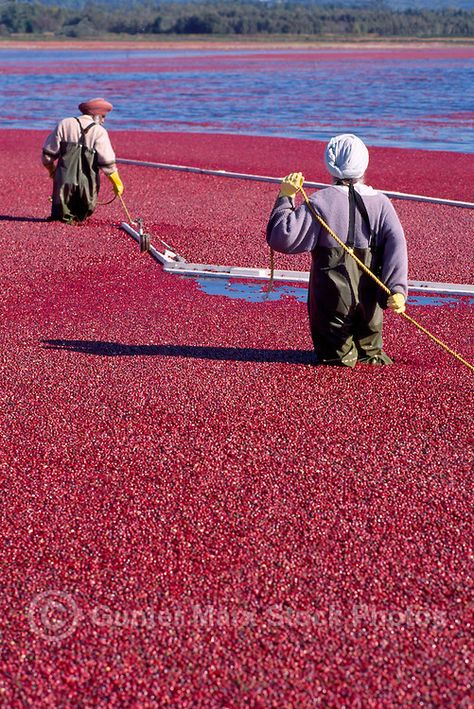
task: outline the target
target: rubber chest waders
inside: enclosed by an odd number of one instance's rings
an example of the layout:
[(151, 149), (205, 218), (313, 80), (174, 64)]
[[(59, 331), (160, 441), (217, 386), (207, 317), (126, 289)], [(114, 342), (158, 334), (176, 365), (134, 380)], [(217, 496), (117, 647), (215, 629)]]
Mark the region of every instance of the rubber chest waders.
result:
[(83, 221), (94, 212), (96, 207), (100, 182), (96, 151), (87, 147), (85, 143), (85, 136), (96, 123), (92, 123), (84, 129), (76, 117), (80, 130), (80, 137), (78, 143), (62, 141), (60, 145), (60, 155), (54, 177), (52, 207), (51, 218), (67, 222)]
[[(354, 367), (358, 360), (366, 361), (375, 357), (389, 365), (392, 360), (382, 352), (382, 337), (383, 311), (379, 304), (380, 296), (378, 285), (362, 271), (352, 257), (340, 246), (328, 248), (318, 246), (312, 252), (312, 264), (309, 287), (308, 304), (311, 332), (314, 348), (320, 363), (344, 365)], [(375, 273), (379, 270), (382, 258), (377, 242), (377, 236), (371, 227), (366, 207), (361, 197), (350, 183), (349, 188), (349, 224), (346, 244), (369, 269)], [(356, 208), (369, 232), (369, 248), (354, 247), (355, 239)]]

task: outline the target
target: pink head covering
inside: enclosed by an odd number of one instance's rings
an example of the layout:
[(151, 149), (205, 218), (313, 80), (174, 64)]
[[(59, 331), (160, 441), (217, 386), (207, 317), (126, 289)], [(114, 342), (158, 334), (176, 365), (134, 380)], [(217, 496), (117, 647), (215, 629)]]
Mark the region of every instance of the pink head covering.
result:
[(112, 104), (107, 101), (103, 98), (94, 98), (84, 102), (80, 103), (78, 107), (82, 114), (92, 115), (90, 116), (99, 115), (104, 116), (113, 109)]

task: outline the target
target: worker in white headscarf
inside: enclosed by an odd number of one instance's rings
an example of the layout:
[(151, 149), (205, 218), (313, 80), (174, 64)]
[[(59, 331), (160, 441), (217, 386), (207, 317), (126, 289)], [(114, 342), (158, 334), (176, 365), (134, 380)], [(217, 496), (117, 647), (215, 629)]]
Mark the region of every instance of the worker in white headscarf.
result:
[(42, 154), (42, 162), (53, 179), (53, 190), (51, 219), (73, 223), (82, 221), (93, 213), (96, 206), (100, 186), (99, 171), (103, 172), (111, 180), (115, 195), (122, 195), (124, 188), (117, 169), (115, 154), (107, 131), (103, 125), (107, 115), (113, 108), (112, 104), (102, 98), (95, 98), (78, 105), (82, 116), (66, 118), (60, 121), (44, 142)]
[(342, 134), (332, 138), (326, 147), (325, 164), (333, 179), (333, 185), (314, 193), (310, 198), (311, 205), (334, 232), (391, 291), (389, 297), (357, 264), (312, 215), (306, 204), (295, 207), (294, 197), (305, 180), (300, 172), (292, 173), (283, 179), (278, 198), (271, 213), (267, 229), (267, 243), (276, 250), (285, 253), (311, 252), (312, 260), (308, 298), (308, 305), (311, 333), (318, 364), (355, 366), (357, 362), (378, 365), (391, 364), (392, 360), (382, 349), (383, 308), (389, 308), (396, 312), (404, 312), (407, 293), (407, 252), (404, 232), (397, 215), (388, 197), (366, 185), (363, 180), (369, 161), (368, 151), (363, 141), (353, 134)]

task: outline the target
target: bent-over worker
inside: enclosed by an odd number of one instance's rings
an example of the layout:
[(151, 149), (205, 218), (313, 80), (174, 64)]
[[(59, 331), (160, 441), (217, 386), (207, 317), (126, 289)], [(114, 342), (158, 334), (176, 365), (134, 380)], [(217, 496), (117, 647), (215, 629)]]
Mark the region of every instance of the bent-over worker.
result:
[(102, 98), (95, 98), (79, 104), (80, 116), (65, 118), (58, 123), (43, 145), (42, 162), (53, 179), (53, 189), (51, 219), (73, 223), (82, 221), (92, 214), (96, 207), (100, 185), (99, 170), (103, 171), (111, 181), (116, 196), (122, 194), (124, 188), (117, 169), (115, 154), (107, 131), (103, 125), (107, 114), (113, 109), (112, 104)]
[(378, 365), (392, 364), (392, 361), (382, 349), (383, 310), (387, 307), (398, 313), (404, 312), (407, 293), (407, 250), (404, 232), (394, 208), (387, 196), (364, 184), (364, 177), (369, 161), (368, 151), (363, 141), (353, 134), (342, 134), (332, 138), (326, 147), (325, 156), (326, 167), (333, 178), (333, 185), (315, 192), (309, 199), (313, 207), (331, 229), (390, 290), (389, 297), (376, 283), (332, 237), (313, 216), (305, 202), (295, 208), (294, 197), (305, 180), (301, 173), (293, 173), (284, 178), (267, 227), (267, 243), (275, 250), (284, 253), (311, 252), (312, 260), (308, 296), (308, 306), (311, 334), (318, 364), (355, 366), (357, 362)]

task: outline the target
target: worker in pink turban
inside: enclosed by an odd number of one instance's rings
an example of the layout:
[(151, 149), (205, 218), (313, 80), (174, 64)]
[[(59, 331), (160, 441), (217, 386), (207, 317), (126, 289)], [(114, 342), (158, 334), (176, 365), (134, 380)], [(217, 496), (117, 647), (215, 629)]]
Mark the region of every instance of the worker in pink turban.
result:
[(94, 98), (79, 104), (80, 116), (63, 118), (43, 143), (42, 162), (53, 179), (53, 189), (51, 219), (73, 223), (82, 221), (92, 214), (96, 207), (100, 185), (99, 172), (101, 171), (111, 180), (116, 197), (123, 193), (124, 187), (117, 170), (115, 154), (108, 133), (103, 124), (107, 115), (113, 108), (112, 104), (103, 98)]

